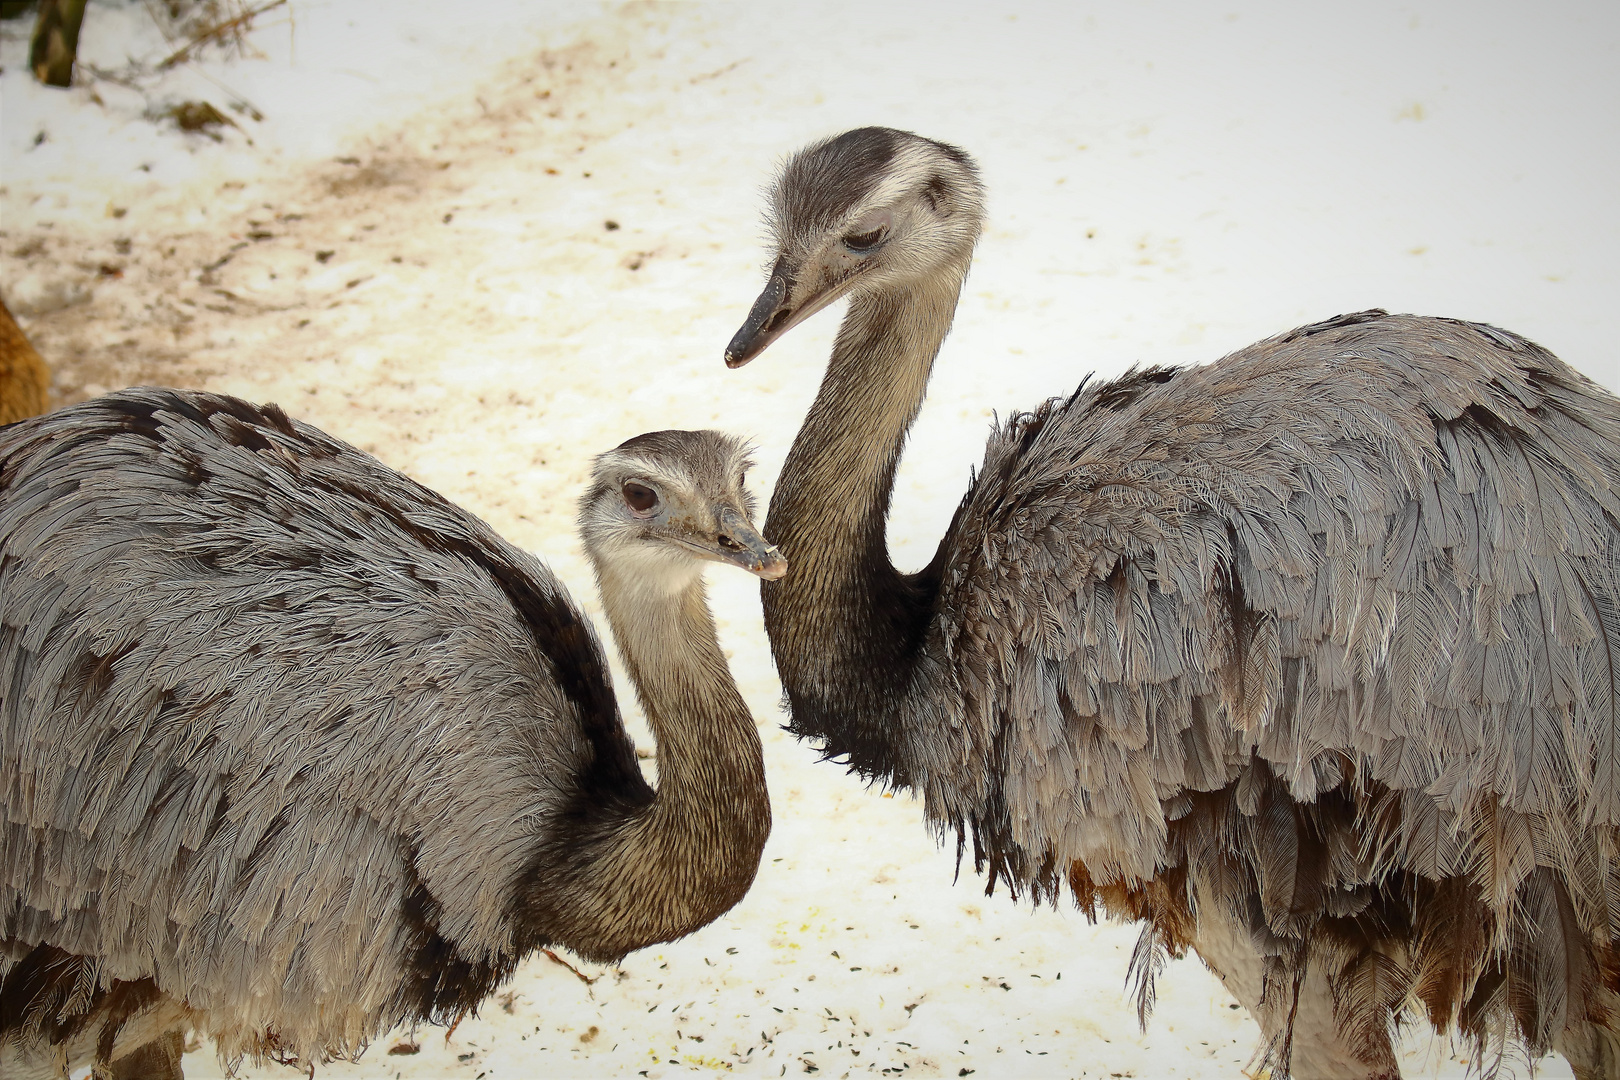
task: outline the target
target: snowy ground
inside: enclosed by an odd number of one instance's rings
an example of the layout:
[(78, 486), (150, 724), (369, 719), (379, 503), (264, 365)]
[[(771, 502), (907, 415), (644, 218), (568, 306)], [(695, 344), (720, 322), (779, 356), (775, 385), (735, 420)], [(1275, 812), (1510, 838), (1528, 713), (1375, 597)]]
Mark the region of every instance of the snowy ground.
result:
[[(1528, 334), (1609, 387), (1620, 385), (1620, 362), (1606, 332), (1619, 291), (1620, 9), (1612, 5), (1447, 5), (1159, 4), (582, 6), (386, 0), (296, 0), (257, 21), (248, 57), (211, 54), (158, 78), (134, 70), (171, 52), (138, 2), (92, 2), (80, 53), (99, 73), (69, 92), (36, 87), (26, 76), (26, 22), (0, 29), (0, 290), (54, 368), (59, 404), (136, 382), (192, 386), (274, 401), (438, 489), (550, 562), (595, 612), (571, 517), (590, 456), (644, 429), (717, 425), (758, 440), (757, 492), (766, 496), (819, 377), (837, 315), (822, 314), (741, 372), (725, 371), (719, 354), (763, 282), (758, 195), (774, 161), (804, 141), (859, 124), (888, 123), (958, 143), (980, 158), (992, 196), (992, 221), (899, 481), (890, 542), (900, 566), (925, 563), (979, 455), (989, 418), (1137, 362), (1196, 363), (1299, 323), (1369, 306), (1482, 319)], [(763, 728), (777, 825), (755, 889), (732, 914), (684, 941), (578, 977), (542, 956), (452, 1037), (424, 1028), (416, 1055), (394, 1054), (398, 1032), (332, 1077), (739, 1074), (1233, 1077), (1251, 1055), (1256, 1031), (1194, 958), (1169, 966), (1146, 1035), (1121, 987), (1135, 931), (985, 895), (924, 832), (916, 805), (867, 790), (784, 735), (752, 579), (715, 572), (713, 597), (736, 675)], [(208, 100), (235, 121), (217, 140), (145, 118), (183, 100)], [(1467, 1055), (1415, 1033), (1407, 1038), (1409, 1076), (1461, 1076)], [(220, 1072), (206, 1046), (185, 1062), (193, 1077)]]

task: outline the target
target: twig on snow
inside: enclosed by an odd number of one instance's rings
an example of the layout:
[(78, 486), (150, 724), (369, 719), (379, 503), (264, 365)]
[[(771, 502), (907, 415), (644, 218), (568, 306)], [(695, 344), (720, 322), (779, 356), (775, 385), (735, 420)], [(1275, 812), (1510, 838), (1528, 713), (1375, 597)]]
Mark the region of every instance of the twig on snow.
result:
[(253, 19), (262, 14), (285, 4), (288, 0), (266, 0), (266, 2), (213, 26), (205, 28), (193, 35), (188, 42), (157, 65), (157, 70), (163, 71), (189, 59), (191, 51), (201, 45), (240, 28)]
[(542, 952), (554, 962), (567, 968), (577, 977), (588, 986), (592, 985), (597, 979), (586, 975), (573, 965), (560, 957), (550, 949), (543, 949)]

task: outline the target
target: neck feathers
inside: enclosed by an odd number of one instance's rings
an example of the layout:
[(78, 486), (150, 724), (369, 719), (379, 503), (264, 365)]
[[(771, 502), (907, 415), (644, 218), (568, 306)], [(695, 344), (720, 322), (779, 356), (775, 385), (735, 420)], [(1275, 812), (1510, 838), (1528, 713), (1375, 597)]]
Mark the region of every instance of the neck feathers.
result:
[(574, 834), (580, 842), (568, 856), (568, 910), (553, 909), (552, 916), (568, 929), (556, 938), (590, 959), (611, 960), (637, 948), (678, 938), (711, 922), (739, 901), (751, 884), (771, 825), (761, 745), (751, 714), (736, 687), (719, 646), (700, 573), (678, 588), (639, 588), (599, 566), (603, 600), (619, 647), (657, 742), (658, 784), (655, 797), (633, 806), (601, 804), (596, 821), (580, 822)]
[(935, 357), (949, 329), (966, 270), (965, 262), (903, 288), (852, 298), (821, 388), (789, 455), (771, 503), (766, 531), (793, 568), (785, 579), (763, 586), (765, 617), (783, 683), (792, 704), (794, 733), (822, 740), (829, 755), (845, 756), (863, 773), (907, 784), (911, 770), (897, 751), (898, 700), (903, 696), (926, 626), (936, 586), (923, 575), (900, 576), (888, 558), (885, 530), (899, 456), (924, 396)]

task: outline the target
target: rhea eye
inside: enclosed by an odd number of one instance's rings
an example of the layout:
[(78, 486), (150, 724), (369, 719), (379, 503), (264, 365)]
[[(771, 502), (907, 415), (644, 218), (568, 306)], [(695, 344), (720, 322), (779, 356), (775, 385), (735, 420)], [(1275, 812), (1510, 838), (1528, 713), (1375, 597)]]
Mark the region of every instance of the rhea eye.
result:
[(622, 495), (627, 505), (638, 514), (644, 514), (650, 512), (657, 503), (658, 499), (654, 490), (642, 484), (631, 482), (624, 485), (622, 489)]
[(843, 239), (843, 244), (853, 252), (864, 253), (875, 249), (885, 240), (888, 228), (881, 226), (865, 232), (847, 235)]

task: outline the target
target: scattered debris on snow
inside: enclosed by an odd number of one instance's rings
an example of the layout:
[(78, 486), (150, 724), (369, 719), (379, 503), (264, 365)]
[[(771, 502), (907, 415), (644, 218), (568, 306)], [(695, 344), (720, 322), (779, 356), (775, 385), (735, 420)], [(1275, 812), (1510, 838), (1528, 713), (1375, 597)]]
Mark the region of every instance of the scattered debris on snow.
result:
[[(761, 442), (755, 489), (765, 496), (818, 380), (836, 317), (823, 316), (741, 373), (726, 371), (719, 355), (762, 282), (758, 195), (775, 160), (810, 138), (865, 123), (889, 123), (960, 143), (986, 167), (993, 221), (900, 476), (890, 542), (902, 566), (926, 563), (974, 464), (991, 416), (1137, 362), (1196, 363), (1293, 324), (1374, 305), (1483, 319), (1529, 334), (1610, 387), (1620, 383), (1609, 330), (1620, 214), (1611, 193), (1620, 136), (1597, 105), (1614, 99), (1620, 18), (1594, 11), (1563, 24), (1459, 7), (1422, 15), (1384, 4), (1321, 33), (1322, 12), (1281, 6), (919, 9), (841, 4), (664, 7), (364, 0), (259, 1), (238, 34), (191, 45), (143, 1), (99, 0), (90, 5), (79, 50), (86, 77), (69, 91), (37, 86), (26, 71), (27, 20), (0, 23), (0, 290), (53, 368), (59, 404), (147, 381), (270, 399), (446, 494), (546, 559), (597, 616), (572, 524), (591, 456), (645, 429), (718, 426)], [(437, 1028), (389, 1034), (359, 1062), (322, 1070), (337, 1077), (620, 1075), (1234, 1076), (1253, 1051), (1257, 1031), (1194, 958), (1168, 966), (1146, 1034), (1122, 988), (1136, 931), (988, 896), (925, 832), (916, 803), (867, 789), (785, 735), (754, 588), (716, 575), (711, 585), (724, 643), (765, 739), (777, 825), (755, 889), (734, 912), (693, 937), (607, 967), (538, 957), (448, 1039)], [(1464, 1052), (1414, 1033), (1407, 1043), (1410, 1076), (1462, 1076)], [(206, 1045), (187, 1055), (189, 1076), (221, 1075)]]

